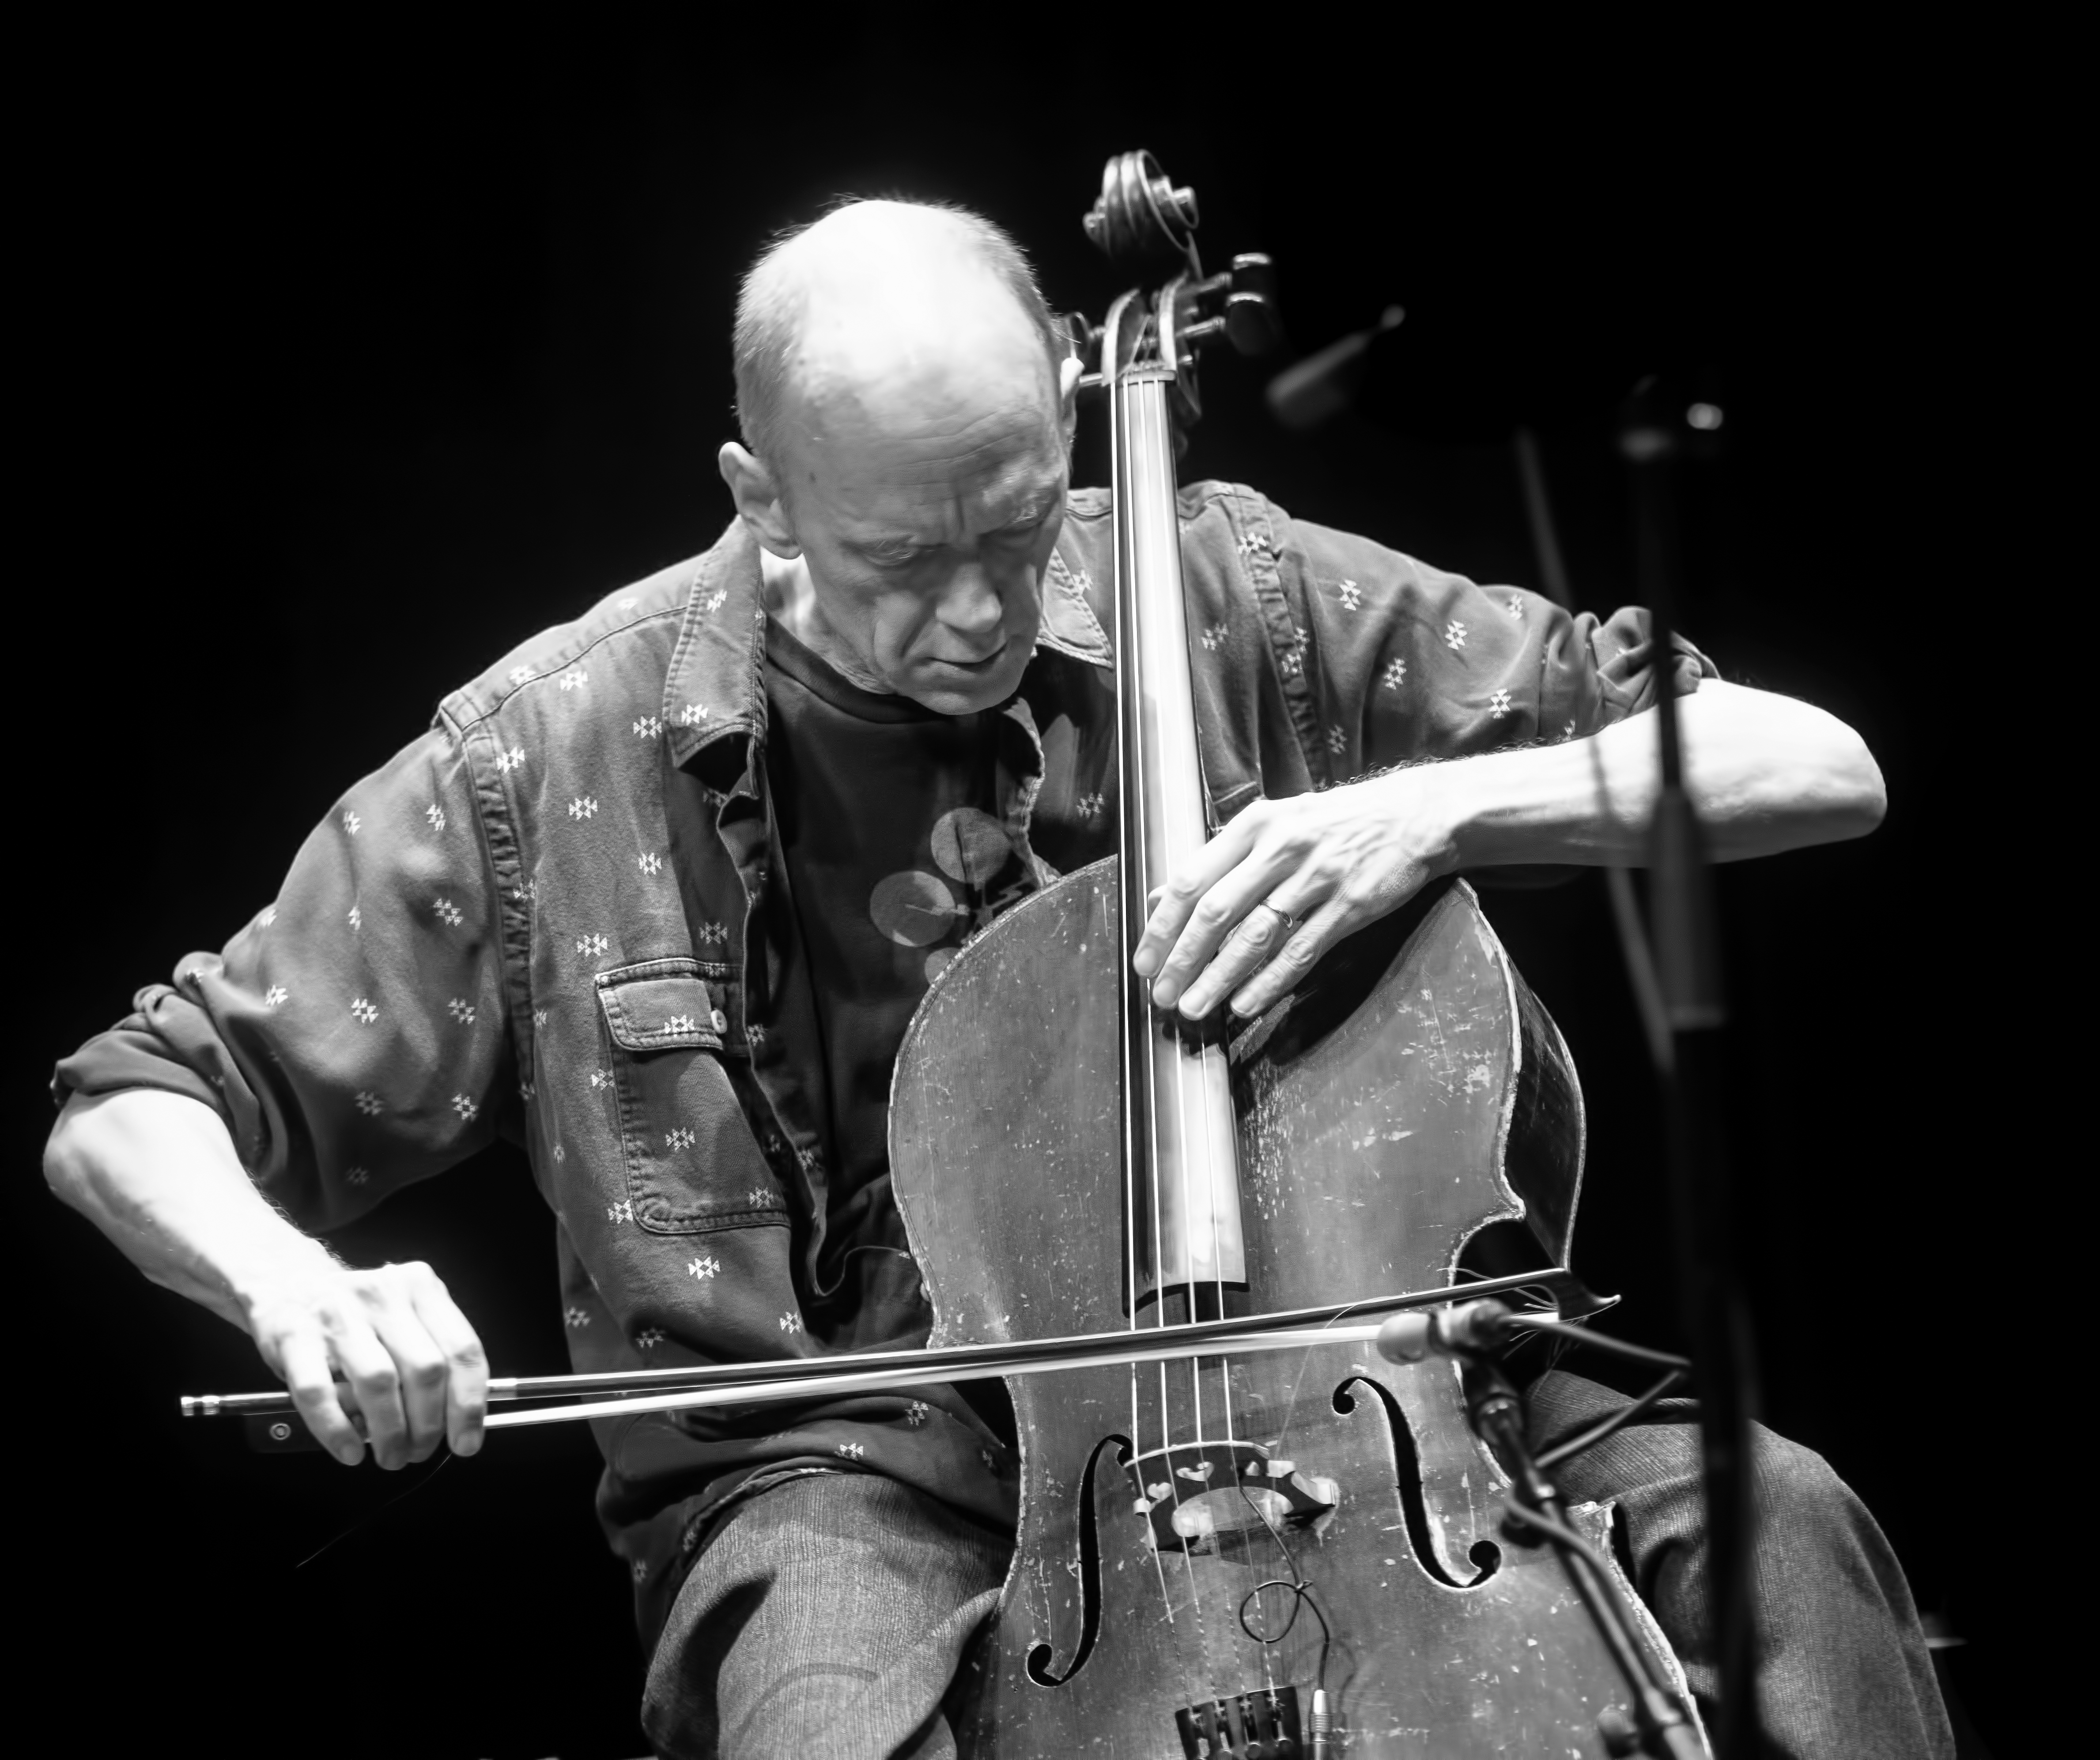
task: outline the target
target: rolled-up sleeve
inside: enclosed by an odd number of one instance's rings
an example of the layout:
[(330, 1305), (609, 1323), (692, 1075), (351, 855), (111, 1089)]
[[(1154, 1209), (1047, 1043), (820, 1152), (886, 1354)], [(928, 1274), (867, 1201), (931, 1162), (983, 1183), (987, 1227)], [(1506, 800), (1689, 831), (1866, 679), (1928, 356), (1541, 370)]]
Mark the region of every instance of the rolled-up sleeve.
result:
[[(1363, 539), (1304, 522), (1289, 522), (1282, 564), (1299, 569), (1308, 620), (1307, 664), (1316, 682), (1335, 782), (1374, 769), (1586, 736), (1654, 704), (1662, 676), (1645, 610), (1624, 607), (1606, 619), (1571, 613), (1538, 594), (1511, 586), (1482, 586)], [(1669, 674), (1674, 695), (1688, 695), (1717, 670), (1696, 647), (1679, 637)]]
[(57, 1099), (148, 1087), (184, 1093), (217, 1109), (258, 1187), (302, 1228), (339, 1226), (394, 1189), (439, 1171), (491, 1140), (515, 1078), (503, 999), (498, 898), (484, 850), (465, 753), (448, 729), (439, 726), (350, 791), (301, 847), (276, 902), (254, 917), (218, 954), (193, 953), (179, 962), (172, 981), (142, 989), (130, 1015), (58, 1065), (52, 1083)]

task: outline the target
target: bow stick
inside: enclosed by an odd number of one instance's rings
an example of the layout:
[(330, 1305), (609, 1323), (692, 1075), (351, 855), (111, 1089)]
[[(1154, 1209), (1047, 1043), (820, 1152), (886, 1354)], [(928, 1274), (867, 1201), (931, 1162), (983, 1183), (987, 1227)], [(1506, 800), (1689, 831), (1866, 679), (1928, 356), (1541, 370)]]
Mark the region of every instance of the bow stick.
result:
[[(492, 1379), (487, 1396), (492, 1404), (544, 1399), (576, 1401), (489, 1414), (486, 1425), (496, 1428), (851, 1393), (1114, 1363), (1138, 1363), (1370, 1341), (1382, 1322), (1352, 1319), (1531, 1290), (1545, 1292), (1555, 1306), (1511, 1317), (1512, 1323), (1541, 1330), (1589, 1317), (1617, 1301), (1592, 1295), (1564, 1267), (1435, 1289), (1273, 1314), (1256, 1320), (1229, 1319), (1118, 1333), (999, 1343), (867, 1352), (838, 1357)], [(183, 1417), (263, 1417), (296, 1412), (290, 1394), (281, 1389), (261, 1392), (181, 1396)]]

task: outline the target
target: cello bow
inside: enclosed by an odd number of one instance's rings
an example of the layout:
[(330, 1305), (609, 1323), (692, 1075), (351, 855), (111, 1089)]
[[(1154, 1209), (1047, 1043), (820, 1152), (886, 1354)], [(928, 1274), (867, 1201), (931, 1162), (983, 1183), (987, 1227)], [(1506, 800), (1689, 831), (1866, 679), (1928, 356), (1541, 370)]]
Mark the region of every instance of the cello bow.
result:
[[(1216, 1353), (1257, 1352), (1374, 1340), (1389, 1315), (1524, 1293), (1543, 1298), (1551, 1304), (1511, 1314), (1511, 1326), (1533, 1330), (1557, 1329), (1604, 1311), (1617, 1299), (1595, 1296), (1564, 1267), (1269, 1316), (1259, 1321), (1216, 1321), (1167, 1327), (1140, 1334), (1109, 1333), (942, 1348), (877, 1351), (840, 1356), (586, 1374), (493, 1378), (487, 1396), (493, 1405), (538, 1401), (580, 1401), (490, 1414), (488, 1428), (506, 1428), (598, 1418), (883, 1391), (935, 1381), (983, 1379), (1109, 1364), (1170, 1361)], [(267, 1418), (297, 1413), (289, 1392), (277, 1391), (181, 1396), (183, 1418)]]

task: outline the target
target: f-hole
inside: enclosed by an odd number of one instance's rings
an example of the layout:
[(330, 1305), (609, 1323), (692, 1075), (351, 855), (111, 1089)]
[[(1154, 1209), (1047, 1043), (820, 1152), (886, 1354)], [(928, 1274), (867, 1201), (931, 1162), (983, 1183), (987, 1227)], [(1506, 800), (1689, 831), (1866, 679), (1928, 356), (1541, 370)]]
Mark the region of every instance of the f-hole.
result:
[(1081, 1633), (1071, 1664), (1061, 1676), (1048, 1671), (1055, 1647), (1047, 1641), (1031, 1648), (1026, 1662), (1029, 1678), (1039, 1687), (1057, 1687), (1069, 1683), (1086, 1664), (1098, 1637), (1101, 1616), (1100, 1560), (1095, 1489), (1097, 1464), (1105, 1450), (1114, 1445), (1119, 1449), (1114, 1464), (1119, 1470), (1129, 1458), (1132, 1445), (1119, 1434), (1102, 1438), (1090, 1453), (1077, 1487), (1080, 1566), (1079, 1578), (1082, 1619)]
[(1353, 1377), (1336, 1387), (1332, 1402), (1335, 1412), (1346, 1415), (1356, 1409), (1351, 1388), (1360, 1386), (1370, 1389), (1383, 1405), (1393, 1443), (1398, 1491), (1410, 1543), (1418, 1565), (1432, 1579), (1451, 1588), (1468, 1589), (1481, 1586), (1498, 1570), (1502, 1557), (1500, 1547), (1491, 1541), (1476, 1542), (1467, 1557), (1477, 1568), (1476, 1577), (1462, 1583), (1443, 1568), (1432, 1538), (1423, 1489), (1418, 1449), (1406, 1415), (1391, 1391), (1378, 1382), (1362, 1377)]

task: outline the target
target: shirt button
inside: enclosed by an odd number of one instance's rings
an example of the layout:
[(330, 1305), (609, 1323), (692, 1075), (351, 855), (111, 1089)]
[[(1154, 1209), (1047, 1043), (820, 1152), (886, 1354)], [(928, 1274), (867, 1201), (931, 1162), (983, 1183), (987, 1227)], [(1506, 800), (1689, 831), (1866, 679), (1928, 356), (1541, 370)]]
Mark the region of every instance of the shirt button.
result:
[(712, 1011), (710, 1019), (712, 1027), (718, 1034), (726, 1031), (729, 1023), (726, 1013), (717, 1008)]

